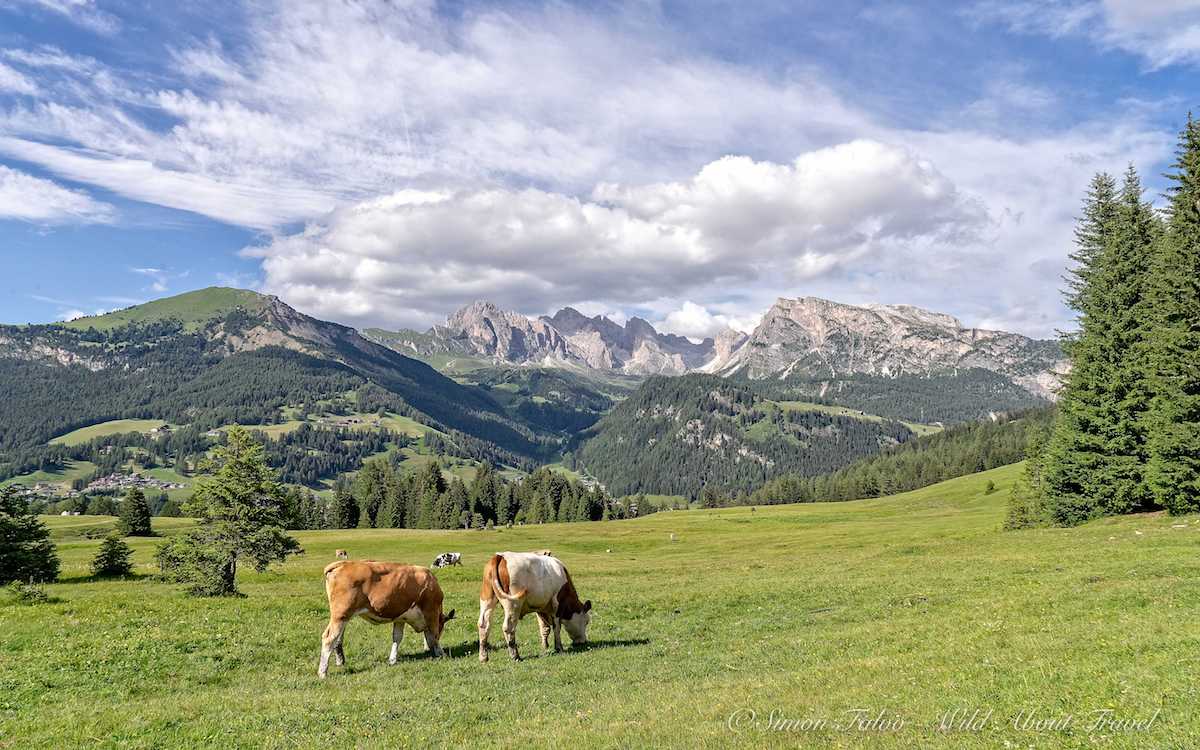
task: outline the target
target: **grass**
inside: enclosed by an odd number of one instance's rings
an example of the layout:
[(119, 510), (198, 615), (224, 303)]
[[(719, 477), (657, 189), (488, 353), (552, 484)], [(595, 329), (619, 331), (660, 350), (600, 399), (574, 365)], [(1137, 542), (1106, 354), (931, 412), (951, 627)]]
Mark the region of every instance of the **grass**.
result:
[[(50, 529), (52, 538), (58, 543), (69, 540), (95, 539), (115, 529), (117, 521), (116, 516), (92, 515), (66, 516), (48, 515), (39, 517)], [(195, 524), (194, 519), (184, 518), (154, 517), (152, 521), (152, 527), (155, 532), (163, 536), (168, 536)]]
[(33, 484), (39, 482), (47, 482), (61, 485), (65, 488), (69, 488), (72, 482), (76, 479), (87, 477), (94, 473), (98, 467), (90, 461), (82, 461), (68, 460), (64, 469), (49, 471), (39, 471), (15, 477), (0, 483), (0, 487), (12, 484)]
[(69, 328), (84, 330), (93, 327), (100, 331), (109, 331), (132, 323), (139, 324), (164, 320), (177, 320), (184, 325), (185, 330), (194, 331), (210, 320), (221, 317), (238, 308), (253, 312), (263, 309), (268, 298), (251, 291), (219, 287), (211, 287), (151, 302), (98, 316), (80, 318), (63, 324)]
[[(634, 521), (525, 527), (488, 532), (342, 531), (297, 533), (307, 553), (263, 574), (239, 573), (244, 598), (194, 600), (151, 577), (154, 540), (133, 540), (138, 579), (92, 582), (86, 569), (98, 542), (62, 541), (63, 582), (48, 587), (52, 603), (24, 607), (0, 598), (0, 745), (20, 748), (73, 746), (378, 747), (664, 747), (1075, 748), (1194, 747), (1200, 739), (1200, 671), (1196, 668), (1200, 519), (1148, 515), (1098, 521), (1079, 528), (1001, 532), (1004, 504), (1019, 467), (1007, 467), (894, 497), (862, 502), (663, 513)], [(327, 616), (320, 572), (338, 547), (357, 557), (428, 563), (439, 551), (462, 551), (465, 565), (437, 572), (450, 606), (458, 611), (443, 640), (451, 659), (424, 659), (419, 638), (407, 632), (399, 666), (385, 665), (390, 630), (356, 620), (347, 631), (347, 663), (322, 684), (314, 677), (318, 640)], [(535, 620), (522, 620), (519, 635), (526, 660), (516, 664), (499, 648), (486, 666), (476, 662), (474, 625), (480, 569), (494, 550), (551, 548), (568, 564), (581, 594), (596, 603), (591, 648), (540, 657)], [(959, 708), (994, 712), (980, 731), (938, 731), (939, 716)], [(1159, 718), (1144, 732), (1088, 731), (1099, 708), (1125, 719)], [(855, 708), (904, 722), (898, 730), (841, 728)], [(1047, 719), (1073, 714), (1070, 727), (1039, 732), (1013, 727), (1022, 710)], [(771, 711), (790, 720), (825, 719), (821, 731), (771, 731), (766, 724)]]
[(50, 444), (61, 444), (69, 446), (84, 444), (96, 438), (125, 434), (134, 432), (147, 433), (166, 424), (163, 420), (118, 419), (80, 428), (50, 440)]

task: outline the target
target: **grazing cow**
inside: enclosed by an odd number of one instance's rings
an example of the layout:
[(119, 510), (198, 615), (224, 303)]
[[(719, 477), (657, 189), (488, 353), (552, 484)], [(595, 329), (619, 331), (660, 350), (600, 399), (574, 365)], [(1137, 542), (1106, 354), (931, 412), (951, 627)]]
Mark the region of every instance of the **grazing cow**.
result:
[(461, 553), (453, 552), (439, 554), (432, 563), (432, 567), (437, 568), (441, 568), (454, 565), (461, 565)]
[(561, 627), (565, 626), (573, 644), (587, 643), (587, 630), (590, 623), (592, 601), (581, 602), (570, 575), (561, 561), (547, 554), (502, 552), (495, 554), (486, 564), (480, 593), (479, 640), (479, 656), (481, 663), (488, 660), (488, 638), (493, 610), (499, 601), (504, 610), (503, 632), (509, 652), (514, 660), (520, 660), (516, 638), (517, 623), (526, 614), (537, 613), (543, 650), (549, 649), (549, 635), (553, 630), (555, 651), (562, 651)]
[(339, 559), (348, 559), (348, 552), (344, 549), (337, 549), (335, 552), (335, 557)]
[(424, 635), (428, 650), (436, 657), (443, 653), (439, 643), (445, 624), (455, 616), (454, 609), (447, 615), (442, 614), (443, 593), (437, 580), (428, 568), (397, 563), (369, 561), (338, 561), (327, 566), (324, 572), (325, 584), (330, 612), (330, 621), (323, 634), (318, 676), (326, 678), (329, 657), (332, 652), (338, 666), (344, 665), (343, 632), (350, 619), (357, 615), (374, 624), (392, 622), (392, 644), (388, 664), (397, 663), (399, 645), (406, 624)]

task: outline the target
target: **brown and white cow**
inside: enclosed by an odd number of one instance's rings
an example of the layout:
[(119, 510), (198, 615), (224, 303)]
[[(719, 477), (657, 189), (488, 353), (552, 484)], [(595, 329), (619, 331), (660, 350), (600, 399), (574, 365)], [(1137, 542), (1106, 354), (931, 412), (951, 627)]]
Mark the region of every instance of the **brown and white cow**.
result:
[(447, 615), (442, 614), (443, 593), (436, 578), (428, 568), (404, 564), (372, 561), (336, 561), (323, 570), (331, 620), (323, 634), (318, 676), (326, 678), (330, 653), (334, 654), (337, 666), (344, 666), (343, 635), (346, 625), (356, 615), (374, 624), (392, 622), (392, 644), (388, 664), (396, 664), (404, 626), (409, 625), (416, 632), (423, 633), (428, 650), (437, 657), (443, 653), (439, 644), (445, 623), (454, 618), (454, 609)]
[(555, 651), (562, 651), (561, 627), (565, 626), (573, 644), (587, 643), (587, 630), (590, 623), (592, 601), (581, 602), (570, 575), (560, 560), (545, 553), (525, 553), (503, 552), (494, 555), (485, 566), (480, 596), (479, 637), (479, 656), (481, 663), (488, 660), (488, 639), (492, 613), (497, 603), (501, 603), (505, 614), (503, 628), (506, 644), (513, 659), (520, 660), (516, 638), (517, 622), (528, 613), (537, 613), (543, 650), (549, 649), (549, 635), (553, 630)]

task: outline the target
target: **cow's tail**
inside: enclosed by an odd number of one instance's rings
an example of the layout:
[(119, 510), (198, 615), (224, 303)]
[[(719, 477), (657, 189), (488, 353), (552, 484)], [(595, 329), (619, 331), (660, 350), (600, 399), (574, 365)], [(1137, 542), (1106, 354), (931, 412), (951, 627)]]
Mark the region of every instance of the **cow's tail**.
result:
[(502, 555), (495, 554), (489, 564), (489, 578), (493, 590), (500, 599), (511, 603), (520, 601), (520, 597), (512, 595), (505, 591), (500, 587), (499, 574), (499, 565), (504, 559)]
[(329, 599), (332, 593), (332, 574), (336, 572), (339, 568), (349, 562), (348, 560), (338, 560), (327, 565), (323, 571), (323, 575), (327, 597)]

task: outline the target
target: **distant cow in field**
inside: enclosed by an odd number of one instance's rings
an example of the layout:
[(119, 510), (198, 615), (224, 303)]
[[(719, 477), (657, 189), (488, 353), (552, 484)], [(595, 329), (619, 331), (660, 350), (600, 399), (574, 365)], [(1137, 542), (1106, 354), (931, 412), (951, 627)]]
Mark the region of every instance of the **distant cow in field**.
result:
[(335, 557), (339, 559), (348, 559), (348, 552), (344, 549), (337, 549), (335, 552)]
[(337, 666), (344, 665), (343, 633), (350, 619), (357, 615), (374, 624), (392, 622), (392, 644), (388, 664), (396, 664), (404, 626), (409, 624), (415, 632), (423, 633), (428, 650), (436, 657), (443, 653), (439, 644), (445, 623), (454, 618), (454, 609), (447, 615), (443, 614), (443, 593), (437, 580), (428, 568), (396, 563), (369, 561), (338, 561), (326, 566), (324, 575), (331, 620), (323, 634), (318, 676), (326, 678), (330, 653), (334, 654)]
[(439, 554), (432, 563), (432, 567), (437, 568), (441, 568), (456, 565), (461, 565), (461, 553), (453, 552)]
[(543, 650), (549, 649), (549, 635), (553, 630), (555, 651), (562, 651), (561, 627), (565, 626), (573, 644), (586, 643), (592, 608), (592, 601), (581, 602), (568, 571), (560, 560), (547, 554), (502, 552), (494, 555), (485, 566), (480, 596), (479, 637), (479, 656), (481, 663), (488, 660), (488, 638), (492, 612), (498, 602), (504, 609), (503, 633), (509, 652), (514, 660), (520, 660), (516, 638), (517, 622), (528, 613), (537, 613)]

